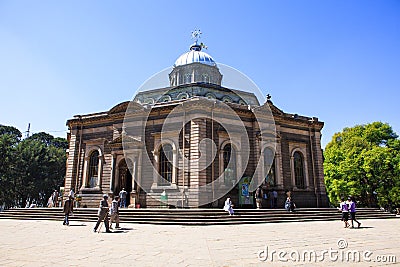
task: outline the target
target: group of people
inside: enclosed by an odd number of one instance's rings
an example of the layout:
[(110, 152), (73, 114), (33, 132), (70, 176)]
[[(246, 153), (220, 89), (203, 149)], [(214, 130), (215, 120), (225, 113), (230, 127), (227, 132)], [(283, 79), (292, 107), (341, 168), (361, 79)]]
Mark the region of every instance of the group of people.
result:
[[(121, 192), (117, 197), (116, 195), (111, 203), (111, 207), (109, 207), (108, 199), (108, 195), (105, 194), (100, 202), (98, 212), (98, 219), (94, 228), (94, 232), (98, 232), (97, 231), (101, 222), (104, 222), (105, 227), (108, 234), (112, 228), (112, 224), (115, 223), (115, 228), (120, 228), (119, 223), (120, 222), (119, 217), (119, 207), (126, 207), (126, 192), (123, 188)], [(74, 195), (72, 189), (67, 199), (64, 203), (63, 212), (65, 216), (64, 218), (63, 225), (69, 225), (69, 218), (73, 213), (73, 209)], [(121, 194), (124, 198), (123, 199), (124, 201), (120, 198)]]
[(270, 208), (277, 208), (278, 193), (277, 192), (275, 189), (272, 190), (267, 193), (264, 193), (262, 188), (260, 185), (255, 192), (256, 208), (258, 209), (262, 208), (263, 199), (268, 200), (269, 198), (270, 202)]
[(340, 219), (344, 222), (345, 228), (350, 228), (349, 217), (350, 214), (351, 228), (354, 228), (354, 222), (357, 222), (358, 226), (359, 229), (361, 225), (361, 223), (357, 220), (356, 219), (356, 204), (353, 197), (348, 197), (347, 201), (346, 202), (344, 197), (342, 197), (339, 209), (342, 213), (342, 219)]
[(59, 206), (59, 194), (57, 190), (54, 190), (54, 191), (50, 196), (48, 200), (47, 206), (48, 208), (57, 207)]
[[(126, 207), (126, 192), (123, 188), (119, 195), (115, 196), (111, 204), (111, 208), (109, 207), (108, 196), (107, 194), (103, 195), (103, 198), (100, 202), (98, 213), (98, 219), (93, 230), (96, 233), (102, 221), (104, 223), (107, 233), (111, 232), (112, 224), (115, 223), (115, 228), (119, 228), (119, 207)], [(342, 213), (342, 220), (344, 223), (346, 228), (350, 228), (349, 217), (350, 215), (351, 227), (354, 228), (354, 222), (358, 223), (358, 228), (360, 228), (361, 224), (356, 218), (356, 204), (353, 197), (348, 197), (347, 202), (342, 196), (339, 209)], [(65, 225), (69, 225), (69, 217), (73, 212), (73, 207), (74, 195), (70, 192), (68, 199), (64, 203), (63, 211), (65, 215), (63, 223)], [(286, 192), (287, 197), (284, 206), (287, 211), (292, 212), (295, 210), (296, 206), (292, 199), (290, 192)], [(230, 197), (228, 197), (225, 202), (223, 208), (230, 216), (234, 215), (233, 204)], [(260, 186), (256, 191), (255, 194), (257, 209), (262, 208), (259, 200), (262, 195), (262, 190)], [(273, 204), (277, 202), (275, 199), (270, 206), (274, 207)], [(275, 194), (271, 195), (275, 198)]]
[[(100, 204), (98, 212), (98, 219), (94, 228), (93, 231), (96, 232), (101, 222), (104, 222), (107, 234), (108, 233), (112, 232), (109, 230), (112, 229), (112, 225), (115, 221), (115, 228), (120, 228), (119, 223), (119, 214), (120, 198), (119, 196), (115, 196), (111, 204), (111, 208), (109, 208), (108, 199), (108, 195), (105, 194), (100, 202)], [(110, 215), (110, 220), (109, 218)]]
[[(261, 186), (256, 189), (254, 195), (256, 203), (256, 207), (257, 209), (261, 209), (262, 207), (262, 203), (263, 199), (270, 199), (270, 202), (271, 208), (277, 208), (277, 204), (278, 194), (276, 190), (275, 189), (269, 192), (269, 194), (263, 192)], [(228, 213), (231, 217), (234, 213), (233, 206), (234, 206), (232, 202), (230, 197), (228, 197), (225, 202), (224, 205), (223, 209), (228, 212)]]

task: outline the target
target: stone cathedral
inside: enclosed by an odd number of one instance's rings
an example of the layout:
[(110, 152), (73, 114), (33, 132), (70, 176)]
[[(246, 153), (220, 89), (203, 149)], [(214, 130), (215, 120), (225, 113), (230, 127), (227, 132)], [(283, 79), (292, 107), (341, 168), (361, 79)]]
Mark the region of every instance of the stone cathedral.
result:
[[(131, 208), (162, 207), (208, 207), (221, 208), (227, 196), (231, 198), (236, 207), (254, 208), (254, 190), (261, 186), (265, 194), (274, 190), (278, 192), (278, 208), (282, 208), (289, 190), (298, 207), (324, 207), (328, 205), (323, 176), (323, 156), (321, 146), (321, 130), (324, 124), (316, 118), (285, 113), (272, 103), (270, 96), (262, 104), (253, 92), (222, 87), (223, 75), (211, 56), (204, 52), (204, 46), (196, 40), (187, 52), (178, 57), (169, 75), (169, 86), (139, 92), (132, 101), (119, 103), (107, 111), (83, 115), (77, 115), (67, 121), (69, 146), (64, 198), (71, 189), (81, 197), (80, 207), (96, 207), (104, 194), (117, 195), (123, 188), (128, 192), (127, 203)], [(264, 207), (269, 208), (269, 201), (264, 200)]]

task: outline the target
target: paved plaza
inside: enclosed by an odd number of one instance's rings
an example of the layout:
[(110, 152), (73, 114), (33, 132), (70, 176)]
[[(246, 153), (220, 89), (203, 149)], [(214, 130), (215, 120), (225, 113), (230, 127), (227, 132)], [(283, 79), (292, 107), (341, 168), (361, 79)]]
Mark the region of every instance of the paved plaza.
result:
[(127, 224), (121, 223), (122, 229), (111, 233), (104, 233), (104, 226), (101, 233), (93, 233), (94, 222), (78, 222), (71, 219), (71, 226), (63, 226), (62, 222), (48, 221), (0, 220), (0, 266), (173, 266), (290, 266), (294, 265), (355, 266), (367, 266), (400, 265), (400, 219), (372, 220), (363, 220), (361, 229), (344, 229), (341, 221), (278, 223), (251, 224), (220, 226), (178, 226)]

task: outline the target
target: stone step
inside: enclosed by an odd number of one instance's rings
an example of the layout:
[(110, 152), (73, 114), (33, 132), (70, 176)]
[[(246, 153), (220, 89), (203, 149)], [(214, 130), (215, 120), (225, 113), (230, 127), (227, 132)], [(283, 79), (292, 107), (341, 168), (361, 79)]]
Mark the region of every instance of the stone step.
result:
[[(325, 209), (299, 209), (293, 213), (289, 213), (282, 209), (237, 209), (234, 216), (229, 216), (225, 211), (218, 209), (120, 209), (120, 218), (122, 222), (127, 223), (160, 224), (195, 225), (235, 224), (242, 223), (253, 223), (309, 221), (340, 220), (341, 214), (337, 209), (323, 208)], [(10, 209), (0, 213), (0, 219), (42, 220), (63, 220), (62, 208), (36, 208), (34, 209)], [(396, 218), (395, 215), (375, 209), (359, 209), (356, 216), (361, 219), (377, 219)], [(97, 221), (97, 209), (89, 208), (80, 208), (75, 210), (74, 214), (70, 220), (83, 221)]]

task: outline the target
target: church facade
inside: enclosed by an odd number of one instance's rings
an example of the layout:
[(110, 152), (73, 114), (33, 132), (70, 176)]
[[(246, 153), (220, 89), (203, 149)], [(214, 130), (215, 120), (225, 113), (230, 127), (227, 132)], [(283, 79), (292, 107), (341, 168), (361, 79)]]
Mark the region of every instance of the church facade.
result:
[[(289, 190), (298, 207), (324, 207), (328, 205), (323, 176), (323, 159), (321, 145), (321, 130), (324, 124), (316, 118), (285, 113), (274, 105), (269, 97), (262, 104), (253, 93), (244, 90), (230, 89), (222, 86), (223, 76), (215, 62), (196, 41), (187, 52), (177, 59), (169, 76), (170, 86), (139, 92), (132, 101), (123, 102), (104, 112), (75, 116), (67, 121), (69, 145), (65, 183), (65, 192), (72, 190), (81, 197), (80, 206), (96, 207), (103, 194), (116, 195), (124, 188), (128, 193), (127, 203), (132, 207), (222, 207), (225, 198), (229, 196), (237, 206), (254, 207), (253, 193), (260, 185), (265, 194), (274, 190), (278, 192), (278, 207), (282, 207)], [(264, 201), (264, 207), (269, 207), (269, 201)]]

